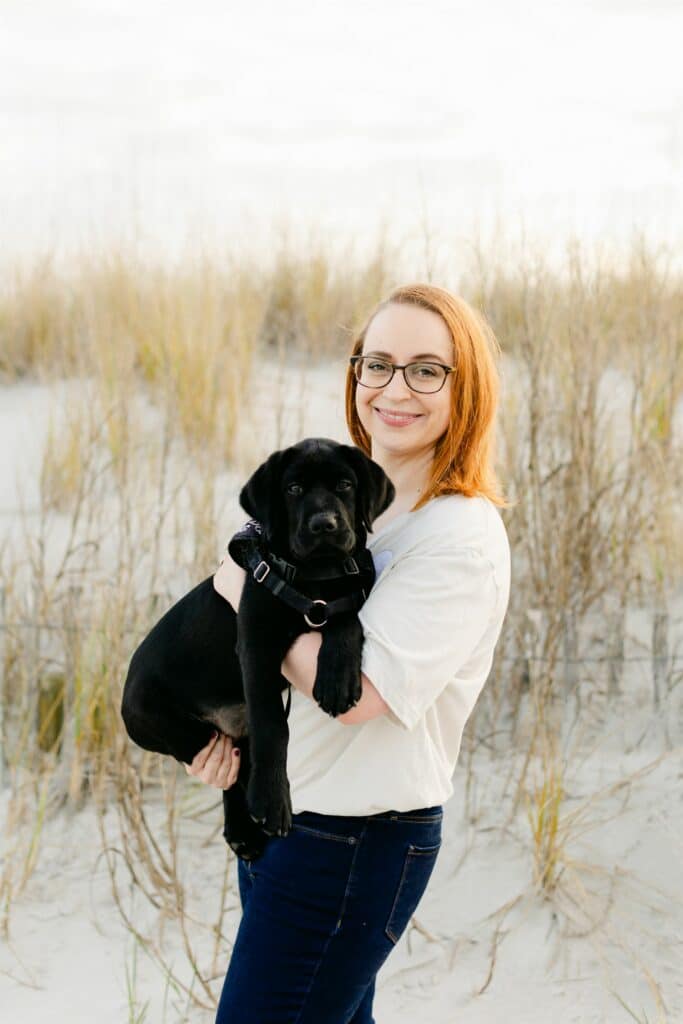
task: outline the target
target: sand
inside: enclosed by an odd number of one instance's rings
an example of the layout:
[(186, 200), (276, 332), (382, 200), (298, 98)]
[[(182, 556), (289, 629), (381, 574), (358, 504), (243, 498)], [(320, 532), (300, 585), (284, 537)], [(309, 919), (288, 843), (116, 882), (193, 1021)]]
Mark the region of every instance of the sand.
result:
[[(481, 745), (468, 765), (464, 751), (454, 777), (454, 794), (445, 807), (444, 842), (432, 879), (412, 925), (379, 974), (376, 1003), (377, 1024), (419, 1020), (427, 1024), (561, 1024), (630, 1021), (618, 995), (641, 1020), (683, 1023), (683, 821), (680, 684), (656, 716), (652, 710), (648, 662), (627, 663), (620, 707), (605, 711), (591, 744), (577, 732), (567, 735), (564, 815), (569, 815), (595, 797), (567, 844), (567, 855), (580, 864), (564, 871), (566, 894), (553, 902), (533, 893), (533, 851), (523, 806), (510, 821), (512, 790), (506, 780), (518, 777), (520, 754), (508, 748), (493, 756)], [(36, 869), (11, 908), (9, 942), (0, 942), (0, 1002), (3, 1019), (31, 1024), (48, 1019), (59, 1022), (211, 1022), (211, 1011), (194, 1008), (167, 987), (163, 973), (126, 929), (114, 901), (93, 806), (60, 810), (43, 827)], [(209, 926), (224, 869), (231, 864), (224, 928), (226, 938), (211, 986), (217, 996), (240, 915), (233, 861), (218, 831), (222, 818), (218, 794), (183, 775), (178, 779), (180, 864), (190, 914), (189, 933), (200, 966), (208, 970), (213, 946)], [(243, 517), (234, 497), (247, 466), (270, 449), (311, 433), (343, 439), (340, 367), (308, 369), (299, 388), (288, 387), (279, 412), (244, 414), (241, 461), (221, 480), (219, 489), (227, 535)], [(0, 537), (19, 536), (18, 507), (22, 503), (28, 524), (36, 512), (36, 481), (50, 406), (76, 386), (67, 382), (55, 388), (26, 384), (0, 390), (0, 431), (14, 441), (0, 453)], [(123, 902), (143, 934), (161, 939), (164, 955), (181, 977), (190, 977), (176, 919), (162, 922), (127, 879), (121, 862), (119, 877)], [(633, 607), (629, 612), (630, 655), (642, 651), (649, 638), (650, 611)], [(6, 779), (0, 794), (0, 822), (6, 851), (15, 837), (5, 829), (9, 792)], [(164, 810), (159, 794), (149, 793), (149, 815), (160, 824)], [(570, 897), (583, 899), (597, 925), (591, 930)], [(113, 807), (104, 818), (113, 845), (118, 841)], [(583, 934), (567, 935), (567, 910), (579, 920)], [(681, 602), (677, 597), (672, 644), (680, 640)], [(665, 1006), (660, 1011), (649, 977), (660, 988)], [(275, 388), (279, 370), (268, 367), (269, 383)], [(200, 807), (209, 808), (203, 817), (192, 817)], [(302, 404), (312, 419), (301, 421)], [(470, 773), (469, 803), (464, 790)]]

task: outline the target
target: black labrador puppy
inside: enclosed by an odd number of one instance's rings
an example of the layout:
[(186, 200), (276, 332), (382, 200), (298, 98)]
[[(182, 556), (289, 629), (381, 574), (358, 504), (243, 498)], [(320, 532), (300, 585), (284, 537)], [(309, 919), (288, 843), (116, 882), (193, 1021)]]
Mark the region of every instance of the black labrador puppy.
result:
[(259, 856), (270, 834), (286, 835), (291, 826), (291, 806), (286, 769), (288, 730), (282, 692), (289, 685), (280, 672), (281, 661), (298, 634), (320, 628), (323, 637), (313, 695), (321, 708), (334, 717), (345, 712), (359, 700), (362, 632), (356, 613), (374, 583), (374, 567), (365, 542), (373, 521), (392, 503), (396, 491), (384, 471), (358, 448), (317, 437), (273, 453), (254, 473), (240, 492), (240, 504), (253, 519), (231, 540), (228, 551), (248, 571), (237, 615), (215, 589), (210, 576), (177, 602), (152, 629), (132, 656), (123, 692), (122, 714), (129, 736), (141, 747), (190, 763), (216, 728), (234, 738), (241, 751), (239, 781), (224, 793), (225, 839), (237, 855), (248, 861)]

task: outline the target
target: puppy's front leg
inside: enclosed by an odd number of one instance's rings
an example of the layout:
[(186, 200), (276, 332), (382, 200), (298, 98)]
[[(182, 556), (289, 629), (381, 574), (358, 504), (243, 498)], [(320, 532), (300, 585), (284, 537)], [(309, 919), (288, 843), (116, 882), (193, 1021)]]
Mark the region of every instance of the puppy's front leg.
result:
[(362, 628), (356, 614), (345, 614), (334, 618), (322, 628), (322, 643), (318, 654), (316, 680), (312, 692), (313, 697), (324, 711), (333, 716), (343, 714), (358, 702), (362, 696), (361, 669), (361, 660), (363, 637)]
[[(285, 637), (273, 636), (272, 616), (265, 620), (254, 613), (253, 602), (242, 599), (238, 616), (237, 639), (237, 651), (240, 661), (247, 708), (251, 762), (247, 793), (247, 804), (252, 817), (269, 835), (286, 835), (291, 827), (292, 815), (289, 785), (286, 774), (287, 748), (289, 733), (281, 693), (286, 684), (280, 672), (280, 666), (288, 645)], [(265, 629), (266, 622), (270, 627), (270, 636)]]

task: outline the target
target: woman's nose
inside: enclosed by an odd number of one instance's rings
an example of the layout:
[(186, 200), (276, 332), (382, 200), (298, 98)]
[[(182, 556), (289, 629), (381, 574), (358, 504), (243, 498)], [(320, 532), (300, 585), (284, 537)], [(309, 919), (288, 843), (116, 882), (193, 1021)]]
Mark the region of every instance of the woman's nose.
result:
[(388, 384), (383, 388), (383, 394), (388, 394), (398, 396), (406, 396), (410, 397), (412, 393), (405, 381), (402, 369), (395, 370), (392, 378)]

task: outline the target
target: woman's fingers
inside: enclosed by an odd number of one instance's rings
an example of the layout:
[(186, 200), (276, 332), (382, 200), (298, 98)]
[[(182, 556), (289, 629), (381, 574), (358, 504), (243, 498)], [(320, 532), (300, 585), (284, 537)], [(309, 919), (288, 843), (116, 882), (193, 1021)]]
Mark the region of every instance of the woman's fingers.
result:
[(205, 778), (210, 784), (222, 789), (229, 789), (237, 780), (239, 770), (240, 758), (238, 749), (233, 747), (232, 741), (230, 737), (225, 737), (229, 742), (225, 744), (221, 761), (216, 765), (214, 773), (211, 778)]
[(231, 739), (230, 744), (226, 746), (222, 760), (216, 771), (215, 780), (212, 784), (222, 789), (229, 789), (237, 780), (240, 762), (239, 750), (233, 747)]
[(214, 786), (220, 786), (219, 776), (225, 752), (226, 745), (226, 741), (231, 742), (227, 736), (220, 734), (215, 744), (209, 753), (204, 765), (196, 774), (205, 783)]
[(183, 762), (188, 774), (197, 775), (204, 767), (209, 756), (213, 750), (220, 734), (215, 732), (209, 743), (196, 754), (190, 765)]
[(199, 751), (192, 762), (192, 766), (195, 771), (201, 771), (206, 765), (210, 758), (214, 753), (221, 739), (221, 734), (216, 732), (207, 745)]
[(239, 748), (233, 748), (231, 755), (231, 764), (227, 784), (225, 788), (229, 788), (236, 783), (239, 774), (240, 764), (240, 753)]
[(198, 753), (190, 766), (185, 765), (187, 773), (214, 787), (224, 789), (230, 788), (237, 781), (240, 761), (238, 749), (234, 748), (232, 738), (224, 734), (220, 734), (211, 740), (209, 744)]

